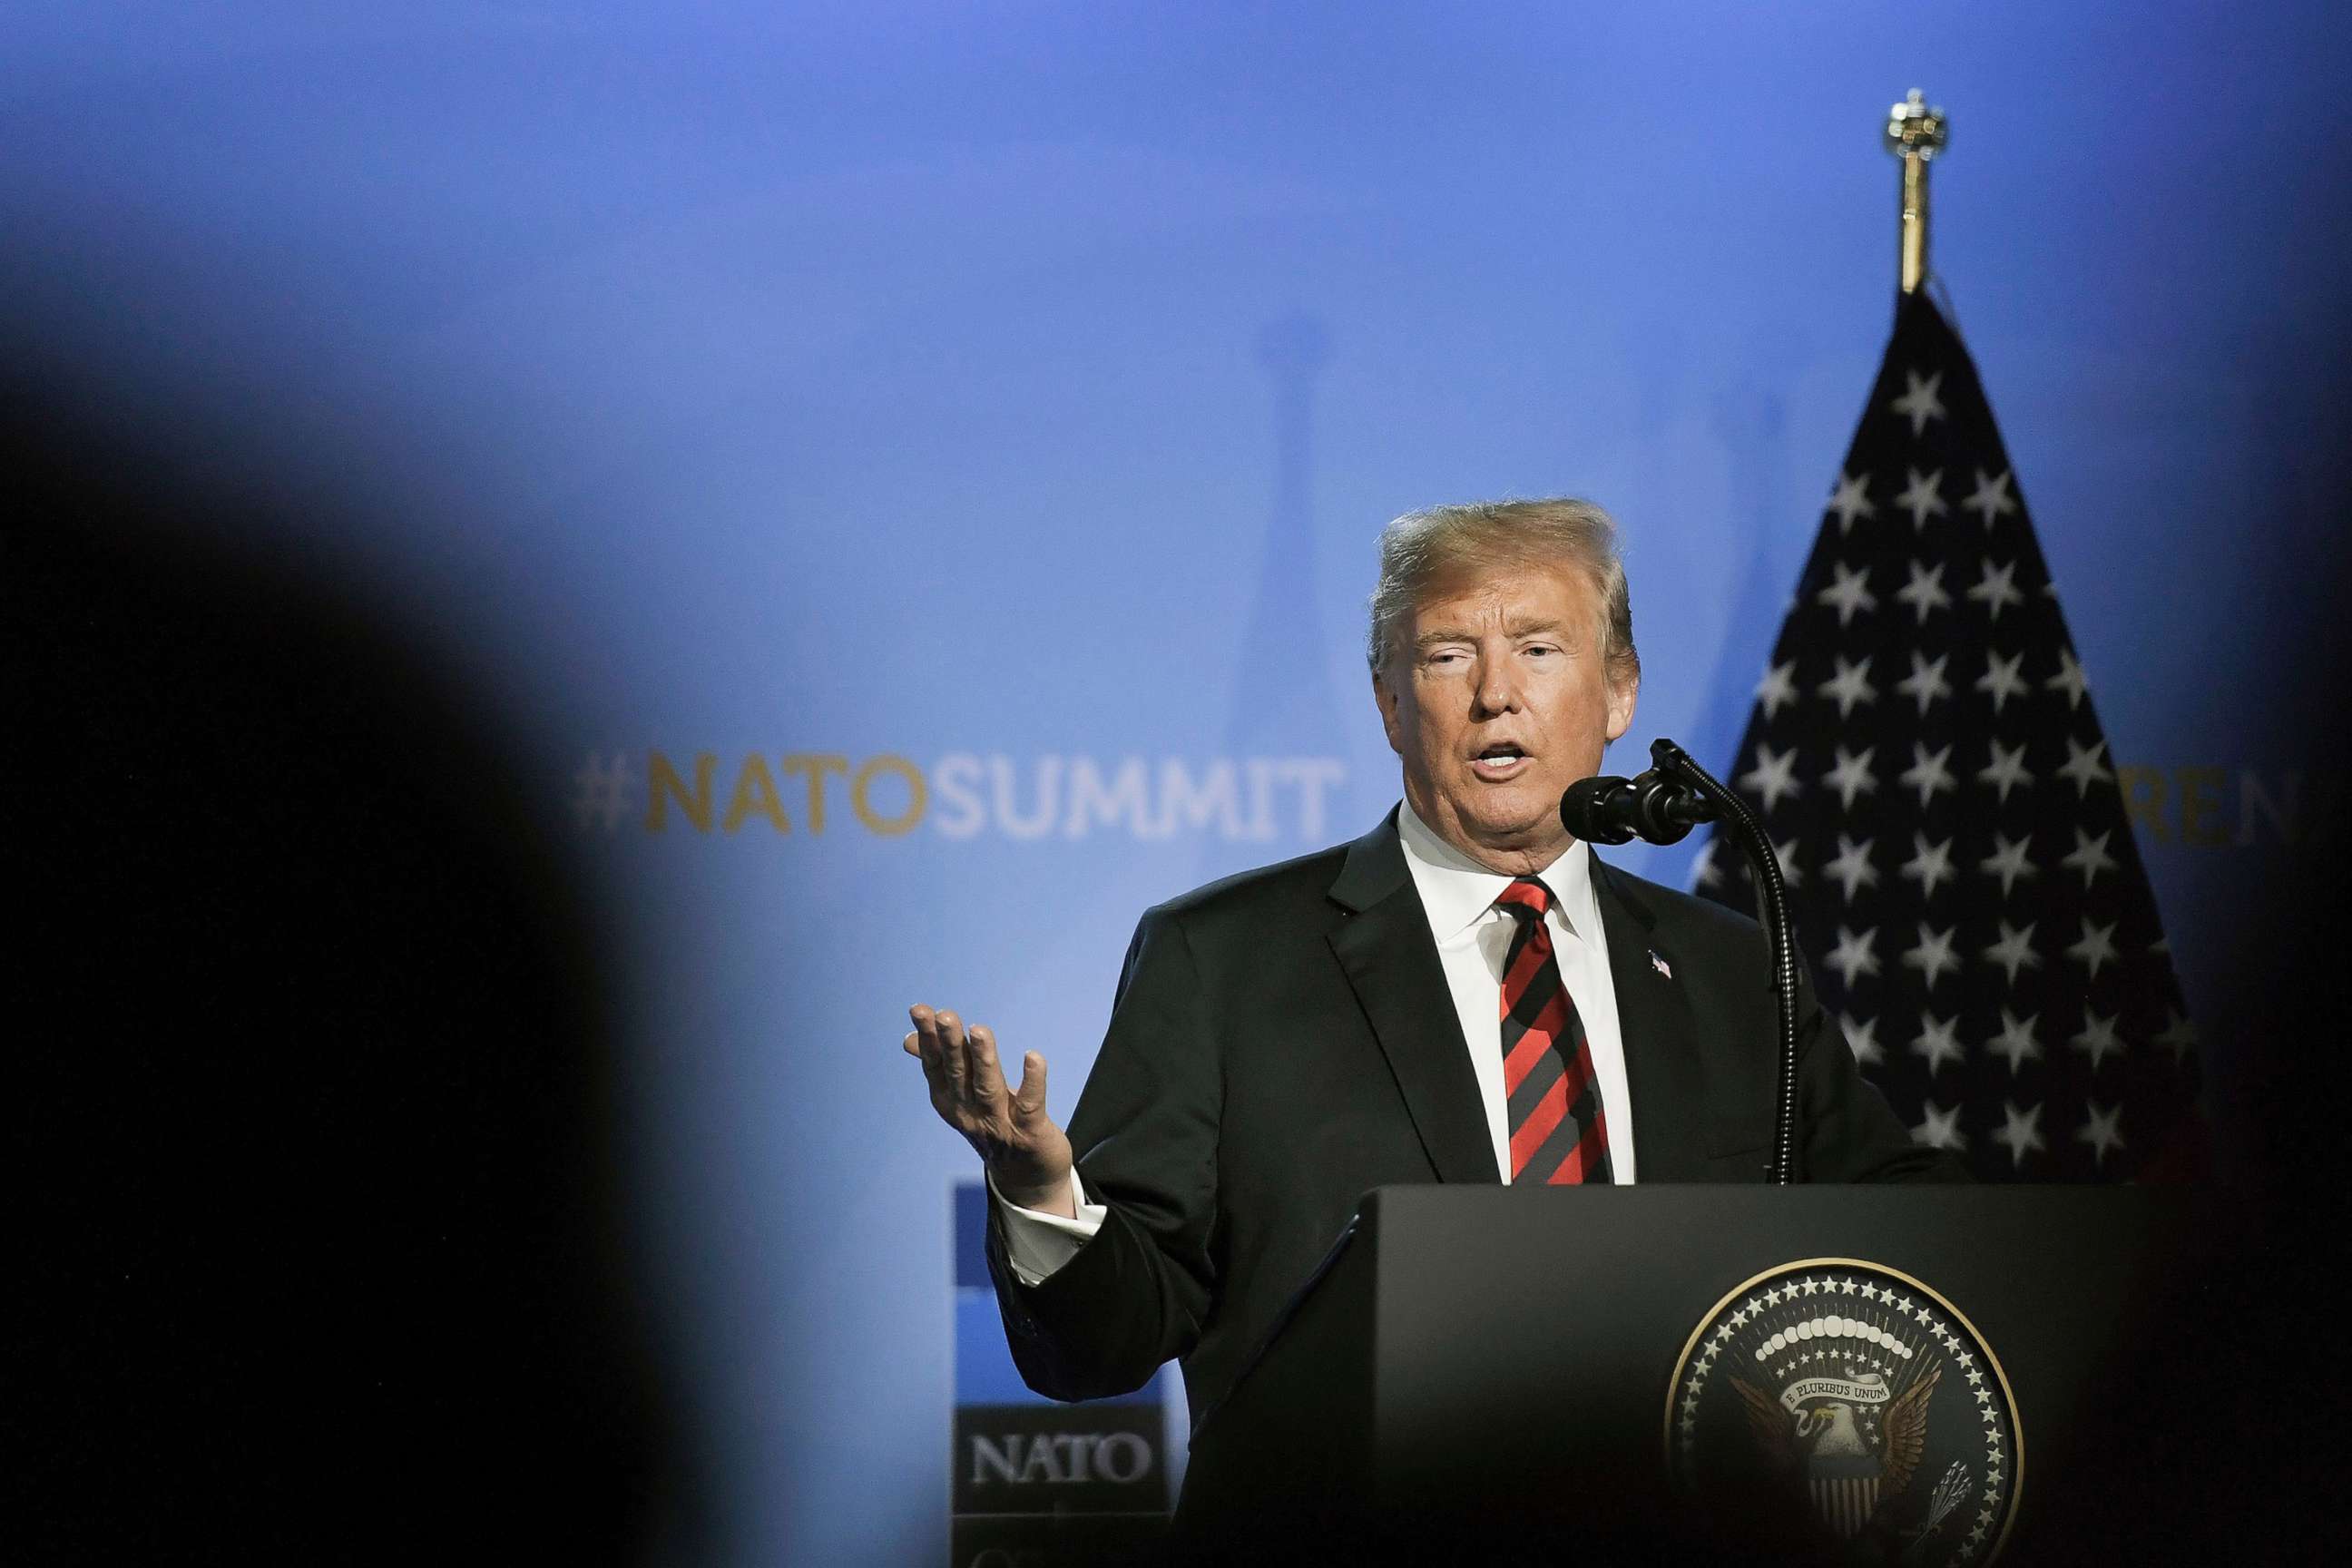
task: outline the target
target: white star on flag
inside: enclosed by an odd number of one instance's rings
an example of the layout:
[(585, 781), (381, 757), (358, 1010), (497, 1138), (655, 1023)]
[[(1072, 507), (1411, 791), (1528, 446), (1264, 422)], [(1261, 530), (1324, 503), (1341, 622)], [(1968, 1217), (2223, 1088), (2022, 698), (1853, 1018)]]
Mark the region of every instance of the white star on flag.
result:
[(1874, 514), (1874, 508), (1868, 498), (1867, 475), (1844, 475), (1828, 502), (1828, 510), (1838, 517), (1841, 537), (1848, 533), (1855, 521), (1871, 519)]
[(1894, 411), (1910, 419), (1915, 438), (1923, 433), (1928, 420), (1944, 417), (1946, 411), (1937, 395), (1944, 375), (1943, 372), (1937, 371), (1924, 377), (1913, 372), (1906, 372), (1906, 390), (1903, 395), (1894, 400), (1891, 405)]
[(1896, 592), (1895, 597), (1913, 608), (1917, 625), (1924, 626), (1929, 614), (1935, 610), (1948, 608), (1953, 602), (1949, 594), (1941, 584), (1945, 567), (1940, 563), (1930, 569), (1923, 562), (1914, 559), (1908, 564), (1908, 581), (1905, 587)]
[(2085, 917), (2082, 921), (2082, 937), (2064, 950), (2066, 955), (2084, 963), (2091, 978), (2095, 978), (2104, 963), (2113, 961), (2118, 956), (2113, 938), (2116, 923), (2111, 922), (2104, 926), (2097, 925)]
[(1989, 560), (1983, 563), (1981, 578), (1978, 584), (1966, 590), (1965, 596), (1972, 601), (1982, 603), (1987, 606), (1989, 622), (1997, 623), (2003, 606), (2023, 604), (2023, 595), (2013, 585), (2015, 563), (2004, 563), (1997, 567)]
[(1898, 775), (1898, 783), (1918, 789), (1922, 807), (1927, 806), (1938, 791), (1955, 788), (1956, 781), (1948, 765), (1952, 748), (1948, 745), (1931, 755), (1923, 744), (1914, 743), (1914, 765)]
[(1895, 503), (1911, 512), (1915, 533), (1923, 531), (1929, 517), (1947, 515), (1948, 508), (1937, 490), (1943, 475), (1940, 469), (1926, 475), (1915, 468), (1907, 470), (1907, 485), (1895, 498)]
[(2008, 493), (2012, 475), (2006, 470), (1995, 479), (1979, 467), (1976, 470), (1977, 479), (1976, 488), (1962, 504), (1979, 512), (1986, 528), (1990, 531), (1998, 517), (2016, 513), (2019, 510), (2016, 500)]
[(2012, 1079), (2021, 1071), (2025, 1060), (2041, 1058), (2041, 1047), (2032, 1032), (2037, 1015), (2028, 1015), (2021, 1020), (2006, 1005), (2000, 1009), (2002, 1025), (2001, 1030), (1988, 1045), (1988, 1051), (2008, 1059)]
[[(1958, 1105), (1947, 1110), (1940, 1109), (1932, 1099), (1924, 1103), (1923, 1121), (1912, 1129), (1912, 1135), (1915, 1142), (1927, 1146), (1958, 1152), (1966, 1150), (1966, 1139), (1958, 1131), (1957, 1125), (1960, 1110)], [(1865, 1287), (1865, 1294), (1874, 1294), (1870, 1287)]]
[(1875, 748), (1865, 748), (1858, 755), (1851, 753), (1842, 745), (1836, 749), (1836, 764), (1822, 778), (1823, 784), (1838, 792), (1842, 809), (1851, 812), (1856, 795), (1874, 793), (1877, 784), (1870, 769)]
[(1924, 1058), (1927, 1071), (1931, 1077), (1937, 1071), (1945, 1059), (1960, 1060), (1965, 1056), (1957, 1039), (1958, 1016), (1943, 1020), (1928, 1013), (1923, 1013), (1923, 1028), (1908, 1047), (1911, 1053)]
[(1736, 781), (1741, 787), (1760, 795), (1769, 814), (1782, 797), (1801, 794), (1802, 787), (1793, 776), (1799, 749), (1793, 746), (1779, 752), (1759, 742), (1757, 749), (1757, 761), (1754, 768)]
[(2038, 922), (2029, 922), (2021, 929), (2013, 928), (2005, 921), (1998, 921), (2000, 940), (1983, 950), (1982, 956), (1988, 961), (2000, 965), (2004, 972), (2006, 983), (2013, 986), (2020, 968), (2041, 968), (2041, 957), (2032, 950), (2031, 939)]
[(1916, 649), (1910, 653), (1912, 670), (1910, 677), (1897, 683), (1897, 691), (1916, 699), (1920, 717), (1925, 717), (1930, 705), (1938, 699), (1952, 695), (1952, 689), (1943, 677), (1949, 655), (1939, 656), (1930, 662)]
[(2066, 695), (2070, 711), (2078, 709), (2086, 690), (2086, 684), (2083, 670), (2071, 648), (2061, 647), (2057, 655), (2058, 666), (2056, 673), (2043, 682), (2044, 689), (2061, 691)]
[(1840, 626), (1844, 627), (1853, 615), (1874, 610), (1878, 600), (1867, 589), (1867, 571), (1863, 569), (1850, 571), (1842, 564), (1832, 564), (1834, 583), (1816, 595), (1816, 601), (1837, 608)]
[(1998, 740), (1990, 742), (1992, 762), (1975, 775), (1978, 782), (1996, 786), (1998, 802), (2005, 805), (2011, 788), (2031, 784), (2032, 775), (2022, 766), (2026, 747), (2022, 742), (2012, 751), (2005, 751)]
[(2103, 1165), (2105, 1155), (2111, 1149), (2119, 1148), (2124, 1144), (2118, 1128), (2122, 1109), (2120, 1103), (2111, 1107), (2101, 1107), (2096, 1100), (2087, 1101), (2086, 1120), (2075, 1135), (2078, 1142), (2088, 1143), (2092, 1148), (2095, 1163)]
[(1990, 693), (1995, 715), (2000, 715), (2008, 698), (2025, 694), (2029, 684), (2021, 673), (2025, 656), (2021, 652), (2004, 661), (1996, 654), (1988, 653), (1986, 673), (1974, 683), (1974, 689)]
[(1866, 656), (1856, 664), (1851, 663), (1841, 656), (1834, 658), (1835, 673), (1830, 680), (1821, 683), (1816, 689), (1816, 695), (1836, 700), (1841, 720), (1848, 717), (1853, 706), (1875, 701), (1875, 692), (1867, 679), (1872, 658)]
[(1940, 882), (1958, 876), (1951, 864), (1951, 837), (1931, 845), (1925, 834), (1914, 834), (1914, 856), (1900, 868), (1901, 877), (1921, 884), (1923, 897), (1931, 901)]
[(2105, 747), (2105, 740), (2095, 741), (2088, 747), (2080, 747), (2072, 737), (2067, 737), (2065, 742), (2069, 754), (2068, 763), (2056, 770), (2059, 774), (2073, 781), (2076, 785), (2079, 797), (2087, 795), (2091, 784), (2095, 782), (2112, 782), (2113, 774), (2099, 759)]
[(1838, 837), (1840, 854), (1823, 867), (1825, 874), (1841, 884), (1846, 902), (1851, 903), (1861, 888), (1876, 885), (1878, 874), (1870, 862), (1870, 851), (1874, 841), (1866, 839), (1857, 843), (1843, 833)]
[(2012, 1102), (2004, 1102), (2004, 1126), (1991, 1134), (1992, 1139), (2010, 1150), (2014, 1166), (2021, 1167), (2027, 1153), (2042, 1150), (2046, 1146), (2039, 1128), (2043, 1108), (2038, 1104), (2028, 1110), (2021, 1110)]
[(2081, 872), (2085, 891), (2089, 890), (2100, 871), (2116, 869), (2118, 863), (2105, 849), (2113, 832), (2104, 832), (2093, 837), (2079, 827), (2074, 830), (2077, 847), (2060, 861), (2063, 867)]
[(1884, 1058), (1884, 1050), (1875, 1041), (1875, 1021), (1856, 1018), (1851, 1014), (1840, 1014), (1839, 1018), (1840, 1026), (1858, 1065), (1865, 1068), (1879, 1064)]
[(1918, 926), (1919, 943), (1901, 956), (1904, 966), (1920, 971), (1924, 984), (1932, 992), (1946, 972), (1958, 972), (1961, 963), (1951, 950), (1957, 927), (1936, 931), (1924, 921)]
[(1996, 831), (1994, 836), (1995, 852), (1979, 862), (1980, 872), (2000, 877), (2002, 898), (2007, 900), (2015, 880), (2021, 879), (2031, 880), (2038, 875), (2038, 870), (2027, 859), (2032, 835), (2029, 834), (2013, 842)]
[(1793, 678), (1795, 660), (1771, 666), (1752, 694), (1769, 720), (1776, 717), (1780, 706), (1798, 700)]
[(1869, 928), (1858, 933), (1842, 926), (1838, 930), (1837, 944), (1822, 958), (1823, 966), (1839, 971), (1846, 989), (1851, 990), (1860, 976), (1865, 974), (1876, 975), (1881, 970), (1874, 952), (1876, 928)]
[(2110, 1054), (2121, 1055), (2124, 1047), (2117, 1033), (2116, 1016), (2103, 1015), (2086, 1005), (2084, 1009), (2084, 1027), (2068, 1040), (2069, 1046), (2088, 1055), (2090, 1070), (2095, 1073), (2101, 1062)]

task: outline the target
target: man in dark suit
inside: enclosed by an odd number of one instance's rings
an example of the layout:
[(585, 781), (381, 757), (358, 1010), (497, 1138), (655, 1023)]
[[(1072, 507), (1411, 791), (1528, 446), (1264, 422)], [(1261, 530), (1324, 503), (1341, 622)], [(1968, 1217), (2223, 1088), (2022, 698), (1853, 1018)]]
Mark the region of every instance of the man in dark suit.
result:
[[(1400, 518), (1384, 531), (1370, 647), (1374, 695), (1402, 769), (1402, 805), (1355, 843), (1219, 881), (1147, 912), (1129, 949), (1107, 1038), (1066, 1136), (1045, 1112), (1045, 1062), (1030, 1051), (1018, 1089), (1008, 1088), (990, 1030), (919, 1005), (905, 1047), (922, 1059), (936, 1109), (982, 1152), (992, 1191), (990, 1254), (1015, 1361), (1033, 1388), (1058, 1398), (1097, 1397), (1139, 1387), (1166, 1359), (1181, 1357), (1194, 1420), (1219, 1401), (1370, 1187), (1436, 1181), (1758, 1181), (1766, 1173), (1778, 1051), (1765, 944), (1757, 925), (1711, 904), (1602, 866), (1561, 827), (1558, 802), (1631, 723), (1640, 674), (1612, 522), (1588, 502), (1555, 500), (1454, 507)], [(1850, 1181), (1949, 1176), (1950, 1162), (1913, 1145), (1806, 986), (1801, 999), (1801, 1152), (1809, 1180)]]

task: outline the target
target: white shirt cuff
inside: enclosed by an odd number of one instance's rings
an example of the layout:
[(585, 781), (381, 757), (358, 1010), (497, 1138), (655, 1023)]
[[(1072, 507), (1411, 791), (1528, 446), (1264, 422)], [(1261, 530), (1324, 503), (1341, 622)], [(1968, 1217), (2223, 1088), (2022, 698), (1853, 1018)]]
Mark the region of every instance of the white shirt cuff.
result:
[(1008, 1259), (1017, 1281), (1025, 1286), (1035, 1286), (1065, 1266), (1099, 1229), (1107, 1217), (1106, 1205), (1087, 1203), (1078, 1173), (1074, 1166), (1070, 1178), (1076, 1219), (1014, 1205), (997, 1190), (992, 1175), (985, 1177), (1003, 1223)]

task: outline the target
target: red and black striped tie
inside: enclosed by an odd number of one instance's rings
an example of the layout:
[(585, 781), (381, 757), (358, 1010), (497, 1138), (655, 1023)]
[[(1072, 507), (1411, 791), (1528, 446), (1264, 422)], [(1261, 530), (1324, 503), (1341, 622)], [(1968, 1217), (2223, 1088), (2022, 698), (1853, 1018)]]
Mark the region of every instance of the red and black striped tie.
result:
[(1603, 1110), (1584, 1027), (1561, 978), (1544, 916), (1554, 900), (1542, 881), (1524, 878), (1514, 880), (1496, 902), (1518, 923), (1507, 955), (1500, 995), (1502, 1048), (1513, 1183), (1605, 1184), (1612, 1181)]

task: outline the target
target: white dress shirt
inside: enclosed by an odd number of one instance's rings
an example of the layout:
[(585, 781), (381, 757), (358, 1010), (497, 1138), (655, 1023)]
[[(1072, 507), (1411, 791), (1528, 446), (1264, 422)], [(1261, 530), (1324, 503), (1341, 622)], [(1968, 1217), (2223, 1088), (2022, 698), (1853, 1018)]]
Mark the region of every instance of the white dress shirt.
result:
[[(1509, 1137), (1500, 1038), (1503, 966), (1517, 921), (1494, 903), (1514, 879), (1487, 869), (1444, 841), (1404, 803), (1397, 819), (1408, 869), (1427, 917), (1481, 1094), (1501, 1180), (1510, 1181)], [(1582, 1021), (1609, 1132), (1609, 1155), (1615, 1183), (1634, 1181), (1633, 1131), (1623, 1049), (1605, 936), (1593, 888), (1590, 852), (1578, 840), (1539, 874), (1554, 897), (1545, 917), (1563, 983)], [(1071, 1173), (1077, 1219), (1020, 1207), (995, 1195), (1005, 1226), (1008, 1258), (1020, 1282), (1033, 1286), (1059, 1268), (1099, 1229), (1107, 1212), (1102, 1205), (1087, 1203), (1076, 1169)]]
[[(1514, 878), (1486, 869), (1439, 837), (1407, 805), (1399, 812), (1399, 828), (1408, 867), (1428, 918), (1479, 1085), (1502, 1181), (1510, 1182), (1509, 1131), (1503, 1074), (1500, 998), (1505, 959), (1517, 928), (1517, 918), (1495, 905)], [(1635, 1180), (1631, 1114), (1624, 1058), (1605, 936), (1593, 888), (1590, 853), (1578, 840), (1538, 875), (1554, 896), (1545, 920), (1563, 983), (1584, 1026), (1609, 1135), (1608, 1152), (1615, 1183)]]

